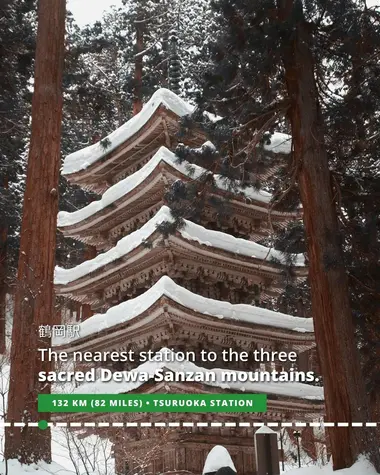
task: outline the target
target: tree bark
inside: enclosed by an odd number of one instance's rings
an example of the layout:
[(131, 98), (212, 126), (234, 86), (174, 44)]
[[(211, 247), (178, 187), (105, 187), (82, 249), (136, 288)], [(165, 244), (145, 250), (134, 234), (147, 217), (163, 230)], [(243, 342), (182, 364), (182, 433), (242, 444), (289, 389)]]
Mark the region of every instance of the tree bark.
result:
[[(305, 20), (299, 19), (297, 25), (285, 47), (284, 56), (285, 77), (290, 101), (289, 116), (292, 130), (294, 154), (297, 170), (296, 177), (300, 190), (307, 241), (310, 273), (309, 273), (315, 334), (324, 382), (326, 413), (326, 420), (333, 422), (367, 422), (369, 418), (368, 404), (364, 381), (361, 371), (359, 354), (355, 341), (353, 318), (350, 305), (348, 281), (344, 264), (327, 155), (324, 138), (323, 121), (318, 99), (318, 94), (314, 74), (314, 62), (311, 50), (312, 38)], [(350, 427), (329, 430), (334, 470), (351, 466), (360, 454), (371, 453), (376, 468), (380, 468), (379, 457), (370, 428), (354, 428)], [(295, 7), (303, 4), (292, 0), (280, 0), (280, 20), (294, 21)]]
[(136, 23), (136, 55), (138, 55), (135, 59), (135, 77), (134, 94), (133, 111), (133, 115), (135, 115), (141, 111), (142, 107), (142, 88), (143, 66), (143, 55), (139, 54), (143, 51), (144, 46), (143, 35), (143, 28), (144, 28), (142, 23)]
[[(7, 281), (7, 272), (8, 268), (7, 261), (7, 253), (8, 226), (5, 224), (0, 230), (0, 354), (5, 354), (6, 350), (6, 310), (7, 312), (6, 304), (7, 288), (8, 290)], [(1, 178), (1, 185), (6, 191), (8, 188), (8, 178), (6, 175)]]
[[(54, 290), (53, 283), (54, 275), (58, 194), (62, 108), (62, 83), (64, 56), (65, 12), (65, 0), (39, 0), (38, 9), (38, 24), (34, 89), (32, 108), (32, 129), (22, 221), (17, 283), (12, 338), (10, 383), (7, 418), (9, 422), (38, 422), (38, 420), (49, 420), (49, 414), (37, 413), (37, 397), (39, 393), (50, 393), (50, 385), (38, 382), (38, 371), (49, 371), (52, 363), (42, 362), (37, 348), (49, 348), (51, 344), (50, 338), (39, 338), (39, 325), (51, 325), (54, 320)], [(22, 428), (10, 427), (6, 429), (5, 452), (5, 459), (17, 459), (22, 463), (28, 464), (42, 460), (51, 462), (51, 435), (49, 429), (44, 431), (26, 426)]]

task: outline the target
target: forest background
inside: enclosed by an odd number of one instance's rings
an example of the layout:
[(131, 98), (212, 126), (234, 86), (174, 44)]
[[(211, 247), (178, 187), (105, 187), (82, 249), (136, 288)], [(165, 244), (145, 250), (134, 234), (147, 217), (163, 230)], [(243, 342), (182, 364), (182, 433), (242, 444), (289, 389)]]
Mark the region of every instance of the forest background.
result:
[[(149, 1), (133, 2), (125, 0), (121, 8), (112, 10), (94, 25), (80, 29), (69, 14), (66, 25), (62, 156), (98, 141), (129, 119), (137, 106), (136, 93), (141, 104), (159, 87), (171, 87), (170, 70), (174, 68), (178, 75), (174, 88), (182, 97), (203, 107), (218, 103), (214, 111), (234, 120), (233, 124), (226, 121), (210, 132), (220, 154), (211, 158), (220, 161), (222, 153), (228, 151), (227, 137), (237, 130), (237, 122), (249, 117), (259, 128), (257, 145), (265, 128), (288, 132), (291, 124), (294, 143), (300, 145), (300, 135), (294, 135), (295, 116), (283, 111), (296, 112), (298, 106), (290, 103), (297, 94), (296, 85), (306, 81), (292, 63), (292, 54), (283, 46), (293, 20), (296, 32), (310, 48), (301, 54), (302, 64), (310, 69), (310, 53), (314, 54), (317, 85), (312, 85), (314, 95), (309, 111), (324, 123), (317, 132), (326, 139), (322, 152), (328, 159), (329, 171), (320, 184), (334, 192), (333, 201), (327, 199), (326, 208), (337, 213), (341, 233), (328, 236), (317, 235), (321, 241), (343, 248), (343, 261), (326, 247), (324, 265), (326, 272), (339, 268), (349, 276), (350, 304), (355, 321), (356, 345), (361, 351), (361, 364), (374, 417), (378, 414), (379, 348), (378, 264), (379, 248), (379, 175), (378, 170), (379, 130), (379, 14), (364, 2), (305, 2), (304, 9), (309, 17), (295, 5), (290, 19), (283, 31), (275, 31), (269, 21), (268, 35), (244, 37), (251, 24), (244, 25), (228, 1), (218, 1), (219, 9), (213, 10), (207, 1), (174, 1), (170, 3)], [(7, 297), (15, 284), (26, 159), (29, 147), (30, 116), (36, 24), (35, 1), (19, 0), (2, 6), (4, 28), (1, 34), (1, 118), (0, 131), (2, 135), (0, 187), (1, 213), (0, 220), (1, 338), (2, 352), (5, 346)], [(283, 173), (270, 183), (254, 183), (259, 187), (265, 187), (288, 209), (299, 202), (299, 191), (294, 183), (303, 184), (296, 165), (293, 176), (287, 172), (285, 163)], [(282, 298), (276, 303), (279, 309), (296, 314), (310, 312), (307, 286), (300, 290), (289, 281)], [(267, 240), (285, 253), (305, 252), (306, 240), (303, 228), (294, 226)], [(61, 210), (72, 211), (82, 207), (97, 197), (70, 186), (62, 178), (59, 193)], [(56, 263), (70, 267), (87, 258), (87, 248), (58, 236)], [(269, 2), (257, 2), (254, 21), (270, 17)], [(259, 44), (268, 53), (270, 41), (280, 44), (280, 57), (260, 56)], [(253, 14), (246, 2), (236, 2), (241, 11), (249, 16)], [(305, 182), (300, 189), (305, 212), (311, 213), (305, 204)], [(310, 31), (304, 26), (312, 24), (315, 43), (308, 43)], [(175, 200), (185, 190), (173, 189), (169, 199)], [(313, 215), (318, 223), (327, 224), (325, 217), (318, 213)], [(280, 100), (282, 93), (292, 91), (289, 102)], [(251, 73), (255, 74), (252, 89), (247, 86)], [(218, 35), (225, 24), (229, 27), (227, 35)], [(324, 362), (331, 382), (333, 370)], [(313, 110), (318, 98), (323, 110)], [(278, 58), (284, 60), (285, 72), (279, 66)], [(247, 92), (252, 100), (242, 105)], [(355, 384), (350, 384), (349, 393), (355, 394)], [(336, 285), (335, 294), (342, 296), (342, 290)], [(179, 150), (181, 156), (195, 152)], [(313, 137), (317, 148), (323, 142)], [(175, 42), (176, 50), (174, 62), (172, 47)], [(323, 226), (316, 226), (316, 234), (320, 233)], [(271, 120), (262, 120), (267, 112)], [(198, 154), (199, 161), (208, 159)], [(230, 115), (232, 102), (236, 108)], [(252, 134), (254, 127), (245, 127)], [(323, 277), (321, 271), (313, 277)]]

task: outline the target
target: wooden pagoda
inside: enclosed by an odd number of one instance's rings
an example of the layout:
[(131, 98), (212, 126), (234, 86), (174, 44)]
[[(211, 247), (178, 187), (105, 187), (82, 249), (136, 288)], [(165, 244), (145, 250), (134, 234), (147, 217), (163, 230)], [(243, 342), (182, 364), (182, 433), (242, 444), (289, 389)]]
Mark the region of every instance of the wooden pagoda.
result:
[[(160, 225), (174, 221), (165, 200), (165, 191), (176, 180), (187, 182), (207, 172), (198, 166), (178, 161), (173, 151), (179, 142), (199, 148), (207, 139), (200, 130), (191, 130), (186, 138), (178, 138), (182, 119), (194, 110), (169, 90), (160, 89), (150, 99), (141, 112), (105, 139), (66, 158), (62, 171), (70, 182), (104, 194), (101, 199), (76, 212), (59, 214), (58, 225), (63, 234), (95, 247), (100, 254), (71, 269), (56, 268), (55, 287), (58, 295), (91, 307), (96, 314), (80, 323), (79, 337), (69, 340), (55, 340), (55, 346), (62, 351), (120, 351), (132, 349), (136, 352), (152, 350), (158, 354), (166, 347), (173, 352), (192, 351), (198, 356), (203, 349), (217, 351), (230, 348), (238, 352), (258, 349), (296, 351), (299, 355), (296, 370), (316, 371), (315, 348), (312, 320), (303, 316), (291, 316), (267, 309), (281, 291), (288, 269), (282, 253), (259, 244), (269, 234), (268, 215), (271, 197), (268, 193), (236, 186), (231, 187), (217, 175), (213, 176), (215, 185), (207, 191), (220, 199), (227, 199), (233, 213), (223, 224), (214, 209), (206, 207), (197, 224), (187, 219), (181, 228), (168, 235), (161, 233)], [(262, 392), (268, 394), (268, 413), (242, 417), (239, 413), (209, 414), (96, 414), (102, 422), (120, 423), (122, 427), (103, 430), (104, 435), (113, 439), (117, 473), (128, 475), (138, 471), (157, 473), (185, 470), (200, 475), (207, 453), (215, 444), (224, 445), (230, 452), (240, 475), (255, 474), (253, 421), (271, 421), (314, 420), (323, 414), (323, 388), (301, 383), (249, 383), (230, 385), (187, 382), (156, 382), (153, 377), (137, 386), (96, 382), (84, 384), (74, 390), (79, 393), (217, 393)], [(251, 360), (244, 363), (229, 362), (228, 370), (249, 373), (260, 371), (288, 370), (290, 366), (278, 361), (261, 365)], [(269, 154), (290, 153), (288, 138), (278, 133), (266, 147)], [(301, 217), (301, 212), (283, 213), (271, 209), (271, 225), (281, 227)], [(124, 364), (103, 361), (100, 365), (116, 371), (137, 371), (154, 363), (153, 361)], [(304, 256), (295, 256), (291, 273), (299, 283), (308, 277)], [(76, 414), (76, 421), (94, 420), (94, 414)], [(176, 372), (178, 367), (165, 363), (164, 372)], [(218, 359), (211, 367), (223, 368), (227, 364)], [(199, 362), (191, 367), (201, 370)]]

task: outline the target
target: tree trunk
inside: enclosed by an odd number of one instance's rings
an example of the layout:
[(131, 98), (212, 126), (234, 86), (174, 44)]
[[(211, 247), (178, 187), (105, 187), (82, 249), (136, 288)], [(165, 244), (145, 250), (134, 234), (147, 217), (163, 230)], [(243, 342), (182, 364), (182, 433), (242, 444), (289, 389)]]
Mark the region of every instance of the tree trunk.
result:
[(143, 55), (141, 55), (144, 47), (143, 38), (143, 28), (144, 28), (142, 23), (136, 23), (136, 55), (138, 55), (135, 59), (135, 77), (134, 94), (133, 111), (133, 115), (135, 115), (141, 111), (142, 107), (142, 88), (143, 66)]
[(6, 323), (7, 303), (6, 299), (7, 295), (7, 284), (6, 280), (7, 264), (7, 254), (6, 250), (7, 236), (7, 228), (0, 229), (0, 354), (5, 354), (6, 350)]
[[(6, 350), (6, 302), (7, 290), (8, 288), (6, 279), (8, 266), (7, 265), (7, 249), (8, 227), (5, 222), (4, 226), (0, 230), (0, 354), (5, 354)], [(1, 180), (2, 181), (1, 185), (4, 189), (8, 190), (8, 176), (3, 176)]]
[[(51, 344), (50, 338), (39, 338), (39, 325), (52, 325), (54, 317), (54, 294), (53, 281), (54, 275), (58, 194), (62, 108), (62, 85), (64, 50), (65, 18), (65, 0), (39, 0), (38, 9), (38, 24), (34, 90), (32, 109), (32, 129), (22, 221), (17, 285), (15, 299), (14, 320), (12, 338), (10, 383), (7, 421), (12, 422), (38, 422), (38, 420), (49, 420), (49, 414), (37, 413), (37, 397), (39, 393), (50, 393), (50, 385), (38, 382), (38, 371), (49, 371), (52, 363), (42, 362), (37, 348), (49, 348)], [(22, 463), (29, 464), (40, 460), (51, 461), (51, 439), (50, 430), (44, 431), (26, 426), (22, 428), (12, 427), (6, 429), (5, 452), (5, 459), (17, 459)]]
[[(304, 215), (304, 222), (307, 238), (312, 305), (316, 341), (324, 380), (326, 415), (327, 421), (336, 422), (365, 422), (369, 420), (369, 413), (364, 381), (361, 372), (359, 356), (355, 341), (354, 327), (349, 297), (348, 281), (344, 264), (327, 155), (324, 139), (323, 121), (318, 100), (318, 95), (314, 74), (314, 63), (311, 51), (312, 39), (305, 21), (300, 19), (285, 47), (284, 62), (287, 87), (290, 99), (289, 118), (291, 123), (295, 161), (297, 168), (296, 178), (299, 185)], [(330, 428), (329, 433), (334, 466), (335, 470), (351, 466), (360, 454), (371, 453), (374, 463), (380, 468), (378, 458), (372, 437), (371, 429), (344, 427), (338, 429)], [(300, 12), (295, 13), (295, 4), (303, 5), (292, 0), (281, 0), (280, 19), (292, 21)]]

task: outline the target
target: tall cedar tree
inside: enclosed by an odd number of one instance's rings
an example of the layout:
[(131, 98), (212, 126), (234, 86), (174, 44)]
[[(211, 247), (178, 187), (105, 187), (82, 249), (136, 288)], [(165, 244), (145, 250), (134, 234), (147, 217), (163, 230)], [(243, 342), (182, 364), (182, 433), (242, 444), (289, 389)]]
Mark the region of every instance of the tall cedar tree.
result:
[[(64, 57), (65, 13), (65, 0), (39, 0), (38, 9), (38, 26), (35, 67), (34, 90), (32, 105), (32, 127), (21, 231), (20, 252), (12, 338), (10, 381), (7, 418), (9, 422), (33, 422), (43, 419), (49, 420), (49, 414), (42, 414), (37, 412), (37, 395), (50, 392), (50, 386), (38, 382), (38, 371), (48, 371), (52, 365), (48, 362), (42, 362), (38, 348), (49, 348), (51, 343), (49, 338), (39, 338), (38, 326), (51, 324), (53, 316), (54, 293), (53, 289), (58, 201), (58, 184), (59, 176), (62, 109), (62, 84)], [(49, 430), (37, 432), (27, 425), (22, 428), (13, 427), (7, 428), (5, 444), (5, 457), (29, 464), (41, 460), (51, 462), (51, 436)]]
[(332, 92), (324, 90), (329, 98), (325, 113), (329, 127), (326, 135), (333, 173), (333, 179), (339, 201), (339, 216), (343, 232), (345, 257), (351, 291), (351, 298), (357, 330), (357, 334), (362, 357), (363, 371), (366, 378), (371, 407), (371, 421), (379, 420), (380, 408), (380, 269), (378, 264), (380, 260), (380, 175), (379, 171), (380, 143), (380, 65), (378, 58), (380, 47), (380, 13), (364, 7), (360, 15), (353, 13), (342, 18), (339, 27), (343, 31), (351, 31), (343, 43), (338, 44), (339, 59), (335, 59), (334, 67), (339, 77), (345, 77), (345, 94), (342, 86)]
[[(268, 139), (266, 134), (279, 127), (288, 127), (292, 137), (292, 156), (286, 165), (289, 175), (283, 177), (282, 190), (277, 201), (287, 200), (297, 186), (302, 206), (310, 273), (311, 300), (316, 339), (325, 389), (326, 417), (328, 421), (365, 422), (371, 418), (356, 340), (347, 273), (337, 212), (338, 192), (331, 173), (331, 158), (326, 135), (331, 121), (326, 118), (325, 111), (331, 104), (331, 99), (321, 102), (321, 84), (326, 88), (331, 80), (346, 82), (347, 76), (336, 65), (344, 59), (352, 59), (352, 51), (343, 48), (350, 30), (349, 42), (352, 46), (360, 38), (353, 36), (357, 30), (349, 28), (364, 14), (372, 17), (367, 26), (375, 37), (379, 38), (377, 14), (361, 4), (348, 0), (333, 1), (269, 0), (215, 0), (214, 5), (219, 14), (221, 34), (212, 46), (214, 65), (205, 75), (203, 94), (199, 101), (199, 111), (206, 108), (227, 118), (215, 124), (205, 123), (200, 112), (192, 120), (202, 121), (218, 148), (219, 154), (205, 146), (203, 155), (198, 152), (197, 162), (209, 169), (217, 169), (228, 178), (244, 178), (245, 183), (258, 184), (252, 176), (260, 161), (259, 144)], [(335, 470), (352, 466), (359, 454), (370, 453), (375, 466), (380, 469), (378, 449), (371, 429), (358, 429), (349, 427), (329, 432)], [(176, 197), (187, 196), (182, 184), (176, 183), (169, 196), (174, 203)], [(186, 121), (185, 127), (191, 127), (191, 121)], [(376, 57), (376, 51), (371, 50), (371, 57)], [(177, 151), (184, 156), (183, 148)]]

